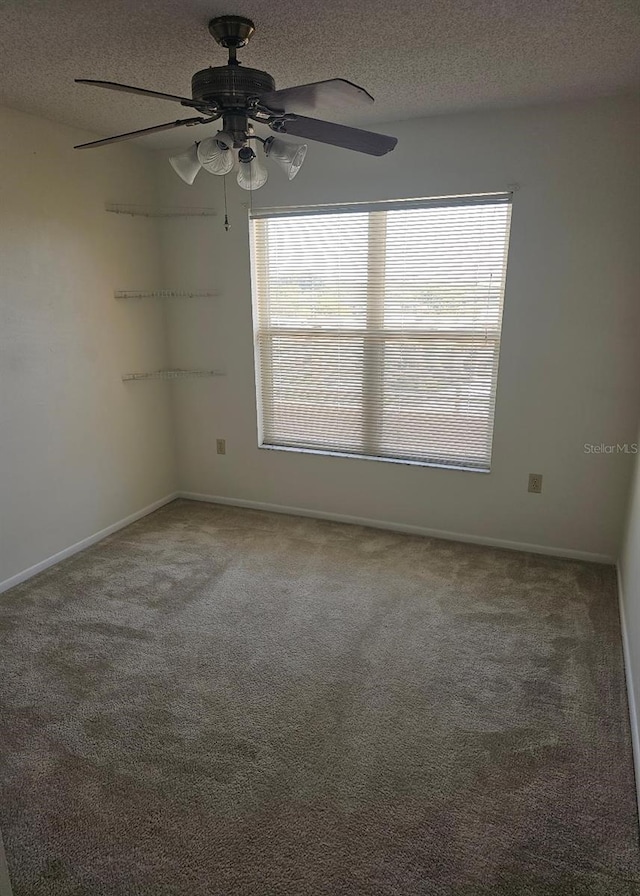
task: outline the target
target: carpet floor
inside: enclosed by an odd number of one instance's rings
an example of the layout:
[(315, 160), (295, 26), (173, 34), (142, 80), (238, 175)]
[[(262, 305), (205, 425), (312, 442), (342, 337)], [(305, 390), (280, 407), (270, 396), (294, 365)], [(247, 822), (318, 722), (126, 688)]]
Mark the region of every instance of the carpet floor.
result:
[(15, 896), (528, 896), (630, 896), (640, 893), (638, 832), (614, 570), (603, 566), (241, 509), (178, 501), (0, 596), (0, 822)]

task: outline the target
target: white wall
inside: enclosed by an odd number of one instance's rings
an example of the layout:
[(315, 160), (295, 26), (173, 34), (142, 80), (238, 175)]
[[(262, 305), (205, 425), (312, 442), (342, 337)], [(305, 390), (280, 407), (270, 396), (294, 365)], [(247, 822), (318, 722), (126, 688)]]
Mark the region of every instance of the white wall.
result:
[[(221, 217), (194, 234), (176, 234), (165, 243), (164, 256), (170, 280), (220, 286), (221, 298), (172, 309), (170, 320), (172, 352), (180, 364), (222, 364), (229, 370), (226, 380), (186, 387), (175, 395), (180, 486), (183, 490), (392, 522), (612, 559), (617, 554), (632, 456), (584, 454), (584, 443), (633, 442), (640, 389), (638, 334), (640, 273), (636, 259), (639, 218), (637, 163), (640, 146), (637, 100), (629, 98), (452, 116), (388, 125), (386, 130), (400, 137), (397, 150), (379, 160), (311, 143), (302, 173), (290, 184), (274, 169), (267, 186), (252, 197), (261, 206), (499, 191), (516, 182), (499, 382), (492, 471), (489, 475), (257, 449), (247, 216), (248, 197), (229, 179), (231, 231), (225, 234)], [(222, 180), (201, 172), (192, 188), (182, 184), (169, 168), (164, 152), (158, 159), (167, 202), (221, 205)], [(530, 470), (544, 475), (543, 495), (527, 494), (527, 475)], [(215, 437), (227, 438), (228, 455), (215, 456)]]
[[(631, 484), (623, 542), (618, 567), (626, 669), (634, 746), (634, 753), (640, 798), (640, 743), (638, 725), (640, 718), (640, 460), (636, 459), (634, 473)], [(640, 442), (640, 431), (636, 441)]]
[(122, 372), (162, 366), (166, 352), (164, 308), (150, 299), (133, 304), (114, 300), (113, 290), (160, 286), (157, 229), (149, 219), (124, 217), (104, 212), (105, 202), (152, 202), (155, 192), (149, 154), (129, 145), (79, 152), (71, 147), (90, 135), (7, 109), (0, 112), (0, 583), (165, 496), (175, 488), (175, 463), (167, 383), (123, 384)]

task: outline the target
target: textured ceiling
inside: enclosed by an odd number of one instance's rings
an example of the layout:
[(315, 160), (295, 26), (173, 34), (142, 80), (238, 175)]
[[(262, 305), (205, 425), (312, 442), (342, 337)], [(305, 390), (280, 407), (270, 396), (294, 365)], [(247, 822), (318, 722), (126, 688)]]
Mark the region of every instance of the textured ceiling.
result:
[[(208, 19), (227, 12), (251, 17), (258, 26), (253, 40), (238, 56), (246, 64), (272, 73), (278, 87), (342, 76), (363, 86), (377, 98), (374, 107), (350, 120), (355, 124), (397, 120), (437, 113), (611, 94), (640, 89), (640, 0), (348, 0), (230, 0), (55, 0), (3, 0), (0, 36), (0, 103), (107, 135), (161, 123), (191, 114), (176, 104), (73, 84), (74, 77), (113, 80), (166, 92), (190, 95), (190, 77), (197, 69), (225, 63), (226, 57), (207, 32)], [(184, 131), (139, 138), (138, 144), (152, 148), (185, 144)], [(327, 109), (322, 117), (347, 120)]]

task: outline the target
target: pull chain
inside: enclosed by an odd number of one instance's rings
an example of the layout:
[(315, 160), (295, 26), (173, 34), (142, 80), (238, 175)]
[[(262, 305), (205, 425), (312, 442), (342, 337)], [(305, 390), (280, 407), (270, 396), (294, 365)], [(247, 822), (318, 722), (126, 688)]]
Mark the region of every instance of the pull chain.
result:
[(225, 213), (224, 218), (224, 227), (227, 232), (231, 229), (231, 226), (228, 219), (227, 195), (226, 184), (226, 174), (223, 177), (224, 204), (224, 209)]

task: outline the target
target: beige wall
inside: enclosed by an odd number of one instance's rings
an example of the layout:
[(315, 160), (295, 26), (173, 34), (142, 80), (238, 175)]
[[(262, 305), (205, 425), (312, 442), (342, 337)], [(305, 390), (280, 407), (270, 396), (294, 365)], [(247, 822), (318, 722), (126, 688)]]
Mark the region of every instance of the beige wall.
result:
[(87, 152), (73, 152), (72, 145), (90, 138), (86, 134), (4, 108), (0, 112), (0, 583), (165, 496), (176, 487), (168, 383), (122, 384), (122, 372), (160, 366), (165, 356), (164, 308), (150, 300), (129, 304), (113, 299), (113, 290), (159, 285), (157, 227), (147, 219), (126, 218), (104, 212), (105, 201), (147, 202), (155, 198), (148, 153), (129, 145)]
[[(493, 469), (489, 475), (257, 449), (247, 215), (248, 196), (229, 179), (231, 231), (225, 234), (221, 217), (196, 231), (174, 231), (165, 238), (163, 256), (171, 285), (218, 285), (222, 295), (213, 301), (199, 300), (171, 308), (169, 330), (174, 361), (180, 364), (219, 364), (228, 368), (226, 380), (189, 385), (174, 393), (180, 488), (191, 492), (372, 519), (491, 541), (539, 546), (547, 550), (611, 559), (617, 557), (632, 456), (584, 453), (584, 443), (633, 442), (640, 389), (637, 337), (640, 312), (637, 237), (640, 215), (637, 168), (640, 147), (637, 100), (612, 100), (453, 116), (389, 125), (385, 129), (401, 138), (396, 151), (379, 160), (312, 143), (302, 171), (291, 184), (272, 166), (268, 184), (252, 198), (260, 206), (500, 191), (516, 184), (497, 401)], [(192, 188), (180, 183), (161, 152), (157, 160), (166, 202), (222, 205), (222, 180), (201, 172)], [(527, 494), (527, 475), (530, 470), (544, 475), (543, 495)], [(227, 438), (227, 456), (215, 456), (215, 437)]]

